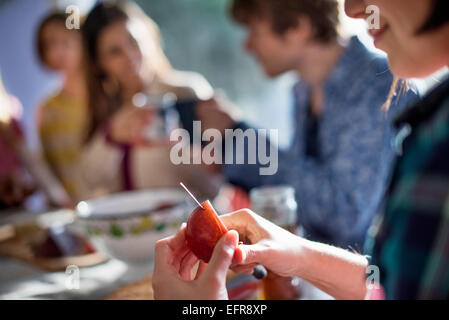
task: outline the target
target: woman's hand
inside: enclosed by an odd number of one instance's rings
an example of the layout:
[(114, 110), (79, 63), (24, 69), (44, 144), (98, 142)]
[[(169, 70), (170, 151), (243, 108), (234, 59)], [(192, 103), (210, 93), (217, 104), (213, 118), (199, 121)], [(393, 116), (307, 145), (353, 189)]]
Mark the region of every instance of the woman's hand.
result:
[(367, 292), (365, 280), (367, 263), (366, 257), (345, 250), (328, 245), (303, 239), (277, 226), (247, 209), (243, 209), (227, 215), (219, 216), (228, 229), (233, 229), (239, 232), (240, 239), (249, 244), (239, 245), (234, 256), (233, 271), (251, 273), (254, 267), (260, 263), (273, 272), (281, 276), (298, 276), (314, 285), (337, 299), (363, 299)]
[(192, 281), (192, 270), (197, 264), (198, 260), (191, 250), (186, 246), (185, 231), (185, 224), (182, 225), (176, 235), (158, 241), (155, 246), (155, 264), (152, 282), (155, 299), (199, 299), (203, 300), (208, 299), (228, 299), (228, 295), (226, 289), (226, 277), (228, 269), (232, 262), (235, 250), (238, 243), (238, 234), (234, 231), (229, 231), (221, 238), (215, 247), (212, 257), (208, 264), (200, 261), (196, 275)]
[(219, 217), (229, 230), (236, 230), (239, 234), (240, 240), (245, 243), (239, 246), (232, 267), (234, 271), (242, 273), (252, 273), (253, 269), (257, 264), (261, 264), (276, 274), (283, 276), (297, 275), (298, 271), (297, 268), (300, 257), (301, 244), (303, 239), (270, 222), (248, 209), (244, 209)]
[(148, 142), (144, 135), (145, 129), (149, 126), (154, 115), (154, 111), (147, 108), (139, 108), (132, 106), (127, 106), (118, 111), (112, 118), (109, 123), (108, 132), (110, 137), (114, 142), (135, 145), (147, 144)]
[[(185, 226), (174, 236), (157, 242), (155, 268), (153, 278), (153, 288), (156, 299), (228, 299), (225, 285), (226, 277), (226, 272), (230, 266), (237, 272), (252, 273), (255, 266), (261, 264), (271, 271), (281, 276), (298, 276), (338, 299), (363, 299), (367, 293), (365, 280), (367, 261), (365, 257), (331, 246), (303, 239), (277, 226), (247, 209), (244, 209), (219, 217), (230, 231), (220, 239), (215, 248), (211, 261), (207, 264), (200, 262), (195, 280), (191, 280), (191, 270), (198, 260), (185, 244)], [(239, 233), (240, 240), (247, 244), (237, 245), (238, 238), (235, 230)]]
[(237, 110), (239, 110), (229, 102), (226, 98), (219, 94), (216, 94), (213, 98), (206, 100), (202, 100), (197, 103), (195, 110), (197, 116), (201, 122), (201, 127), (203, 132), (208, 129), (215, 129), (219, 130), (223, 135), (226, 129), (232, 129), (241, 117)]

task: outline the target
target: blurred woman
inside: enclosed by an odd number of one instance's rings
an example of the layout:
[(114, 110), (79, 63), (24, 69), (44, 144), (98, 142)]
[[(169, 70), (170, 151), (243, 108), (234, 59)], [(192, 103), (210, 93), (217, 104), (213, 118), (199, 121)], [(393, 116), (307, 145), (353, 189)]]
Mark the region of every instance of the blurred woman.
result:
[(153, 143), (144, 137), (144, 133), (156, 125), (156, 113), (149, 108), (137, 108), (136, 97), (147, 95), (160, 97), (167, 93), (174, 94), (178, 100), (191, 99), (206, 99), (212, 95), (212, 89), (208, 82), (199, 74), (174, 70), (162, 50), (158, 27), (137, 5), (131, 2), (102, 2), (94, 7), (85, 20), (82, 30), (86, 52), (88, 92), (88, 115), (89, 125), (87, 130), (85, 174), (93, 187), (107, 186), (108, 192), (155, 187), (168, 187), (177, 186), (180, 180), (184, 180), (194, 188), (198, 187), (204, 191), (212, 190), (206, 185), (210, 180), (199, 166), (174, 166), (169, 157), (170, 145), (166, 142)]
[[(446, 78), (423, 99), (396, 119), (394, 125), (401, 130), (394, 142), (399, 153), (393, 170), (382, 213), (376, 219), (369, 231), (366, 247), (367, 257), (324, 244), (306, 240), (286, 231), (248, 210), (241, 210), (222, 217), (224, 223), (230, 231), (218, 241), (209, 265), (200, 262), (200, 274), (192, 281), (189, 273), (198, 260), (185, 244), (185, 226), (174, 236), (160, 241), (156, 244), (153, 280), (154, 296), (161, 299), (227, 299), (225, 283), (227, 269), (231, 266), (238, 271), (251, 273), (255, 265), (262, 264), (273, 272), (283, 276), (295, 275), (304, 279), (336, 298), (345, 299), (357, 299), (382, 297), (382, 287), (387, 299), (449, 299), (449, 293), (449, 78)], [(345, 0), (345, 9), (348, 16), (355, 18), (367, 18), (367, 5), (376, 5), (380, 13), (380, 28), (369, 30), (376, 46), (387, 53), (391, 69), (396, 76), (406, 78), (428, 76), (440, 68), (449, 66), (449, 13), (446, 0)], [(238, 238), (245, 240), (248, 244), (238, 245)]]
[(46, 159), (68, 193), (75, 201), (80, 200), (88, 196), (90, 192), (81, 172), (80, 159), (87, 126), (87, 108), (86, 89), (82, 61), (82, 42), (79, 30), (66, 28), (66, 21), (67, 15), (61, 12), (54, 12), (45, 17), (42, 21), (37, 31), (37, 50), (41, 63), (50, 70), (57, 72), (64, 76), (62, 88), (46, 100), (39, 109), (38, 124), (39, 132), (43, 150)]
[(0, 76), (0, 187), (0, 209), (16, 207), (23, 205), (27, 197), (34, 193), (37, 188), (42, 188), (51, 203), (58, 206), (66, 206), (70, 205), (70, 199), (46, 165), (39, 156), (31, 153), (27, 148), (23, 133), (19, 123), (22, 115), (22, 108), (19, 100), (15, 97), (8, 94), (4, 88)]

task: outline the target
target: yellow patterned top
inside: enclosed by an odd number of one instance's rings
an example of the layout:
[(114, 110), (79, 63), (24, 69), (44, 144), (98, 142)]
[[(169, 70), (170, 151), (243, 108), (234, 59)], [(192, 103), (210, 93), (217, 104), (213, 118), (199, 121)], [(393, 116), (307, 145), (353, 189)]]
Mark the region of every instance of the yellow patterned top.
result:
[(40, 107), (39, 114), (39, 133), (42, 145), (44, 155), (56, 175), (70, 196), (76, 201), (82, 199), (87, 192), (87, 187), (82, 177), (80, 163), (80, 159), (84, 136), (86, 132), (87, 122), (87, 104), (83, 100), (65, 96), (59, 93), (50, 98)]

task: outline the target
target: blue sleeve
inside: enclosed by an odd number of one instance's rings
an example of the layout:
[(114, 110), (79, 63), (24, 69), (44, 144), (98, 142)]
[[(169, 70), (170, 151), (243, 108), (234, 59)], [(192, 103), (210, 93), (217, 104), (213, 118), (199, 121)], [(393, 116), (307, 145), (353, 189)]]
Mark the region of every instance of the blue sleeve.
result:
[[(249, 164), (247, 151), (245, 152), (243, 164), (236, 164), (235, 158), (232, 163), (224, 163), (222, 167), (222, 171), (229, 182), (242, 188), (248, 191), (253, 188), (265, 185), (273, 185), (285, 183), (285, 180), (282, 176), (281, 169), (287, 166), (291, 162), (292, 158), (288, 151), (278, 149), (276, 142), (270, 140), (268, 135), (265, 142), (265, 155), (272, 155), (277, 149), (277, 156), (272, 162), (276, 161), (276, 164), (270, 163), (276, 166), (277, 172), (272, 175), (265, 175), (261, 174), (261, 168), (267, 167), (267, 164), (263, 165), (259, 162), (259, 158), (256, 157), (256, 164)], [(239, 129), (243, 131), (250, 130), (258, 130), (243, 122), (239, 122), (233, 129), (234, 131)], [(263, 142), (259, 140), (259, 136), (256, 135), (257, 139), (255, 145), (254, 151), (257, 155), (259, 151), (258, 145)], [(224, 147), (224, 154), (230, 151), (230, 147)], [(245, 151), (248, 150), (248, 141), (245, 139)], [(234, 155), (236, 152), (235, 146), (231, 146)]]

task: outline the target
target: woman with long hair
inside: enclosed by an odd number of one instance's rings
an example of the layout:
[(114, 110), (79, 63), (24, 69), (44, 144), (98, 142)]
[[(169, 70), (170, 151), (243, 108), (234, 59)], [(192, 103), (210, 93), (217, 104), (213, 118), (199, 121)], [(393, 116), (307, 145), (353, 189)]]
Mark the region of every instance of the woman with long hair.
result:
[(82, 27), (82, 32), (85, 46), (88, 90), (88, 118), (89, 124), (86, 137), (85, 174), (94, 186), (107, 186), (108, 192), (155, 187), (171, 187), (177, 185), (180, 180), (190, 181), (194, 188), (209, 180), (204, 177), (205, 172), (198, 166), (176, 166), (171, 163), (169, 156), (170, 145), (166, 142), (154, 142), (144, 136), (156, 123), (156, 112), (148, 108), (139, 108), (136, 104), (136, 97), (154, 96), (160, 97), (167, 93), (176, 96), (178, 100), (209, 98), (213, 93), (211, 87), (203, 77), (193, 72), (184, 72), (173, 69), (162, 50), (158, 26), (133, 2), (114, 2), (105, 1), (95, 6), (88, 15)]
[(82, 59), (83, 55), (81, 35), (78, 29), (67, 29), (66, 24), (67, 14), (55, 10), (43, 18), (37, 31), (36, 40), (37, 51), (40, 61), (44, 67), (63, 76), (63, 83), (58, 91), (45, 99), (38, 111), (38, 124), (40, 140), (45, 158), (56, 175), (74, 202), (82, 200), (92, 192), (82, 177), (80, 163), (87, 125), (87, 88), (85, 83)]
[[(225, 284), (227, 269), (231, 267), (240, 272), (251, 273), (255, 265), (261, 264), (273, 272), (282, 276), (298, 276), (338, 299), (360, 299), (385, 297), (389, 299), (449, 299), (449, 293), (449, 121), (449, 79), (445, 78), (441, 84), (414, 106), (398, 117), (394, 123), (399, 130), (396, 145), (398, 156), (392, 172), (383, 210), (372, 224), (366, 243), (367, 257), (324, 244), (307, 240), (286, 231), (248, 210), (242, 210), (220, 217), (229, 230), (217, 243), (209, 265), (201, 261), (194, 281), (190, 278), (190, 271), (199, 261), (185, 244), (185, 225), (175, 236), (156, 242), (153, 282), (154, 296), (160, 299), (228, 299)], [(399, 78), (425, 77), (449, 64), (449, 13), (446, 0), (345, 0), (345, 12), (352, 18), (367, 18), (366, 8), (369, 4), (377, 6), (380, 13), (380, 27), (369, 31), (376, 46), (387, 53), (391, 70)], [(239, 238), (247, 243), (238, 245)]]

